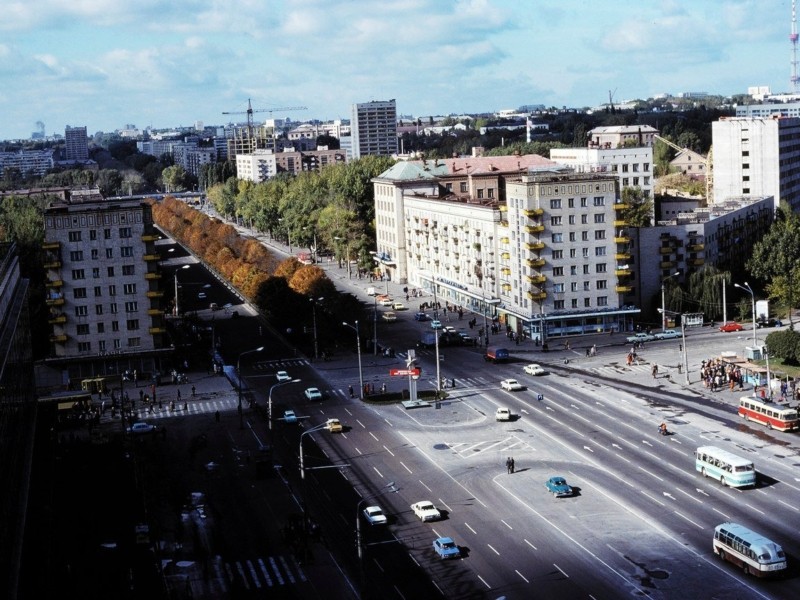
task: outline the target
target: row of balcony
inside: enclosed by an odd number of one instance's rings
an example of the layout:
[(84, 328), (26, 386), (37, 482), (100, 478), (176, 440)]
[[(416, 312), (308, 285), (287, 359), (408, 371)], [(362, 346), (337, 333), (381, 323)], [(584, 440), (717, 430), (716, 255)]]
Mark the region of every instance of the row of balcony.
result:
[[(54, 334), (49, 336), (49, 342), (56, 344), (63, 344), (67, 342), (70, 337), (66, 334)], [(155, 335), (166, 334), (167, 332), (166, 327), (157, 326), (155, 327), (151, 327), (147, 330), (151, 335)]]

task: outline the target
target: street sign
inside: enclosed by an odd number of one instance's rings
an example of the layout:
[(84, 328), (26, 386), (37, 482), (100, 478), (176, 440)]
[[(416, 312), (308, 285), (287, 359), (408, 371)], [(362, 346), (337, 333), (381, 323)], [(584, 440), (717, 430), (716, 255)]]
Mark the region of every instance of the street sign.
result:
[(417, 369), (390, 369), (390, 376), (419, 376), (421, 370)]

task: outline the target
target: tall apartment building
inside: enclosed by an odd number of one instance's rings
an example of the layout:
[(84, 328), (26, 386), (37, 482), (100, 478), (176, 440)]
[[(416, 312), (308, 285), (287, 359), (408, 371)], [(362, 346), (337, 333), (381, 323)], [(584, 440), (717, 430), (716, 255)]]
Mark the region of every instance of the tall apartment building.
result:
[(32, 175), (41, 176), (45, 175), (48, 171), (54, 167), (53, 149), (45, 149), (43, 150), (21, 150), (17, 152), (0, 152), (0, 177), (5, 177), (7, 169), (16, 169), (21, 175), (26, 176)]
[(67, 161), (82, 161), (88, 159), (88, 146), (87, 129), (85, 126), (81, 127), (74, 127), (66, 126), (65, 133), (65, 153)]
[(653, 151), (652, 146), (625, 146), (627, 147), (603, 148), (598, 147), (580, 148), (562, 148), (550, 150), (550, 157), (554, 162), (568, 166), (579, 172), (590, 173), (602, 173), (616, 175), (621, 190), (626, 187), (639, 187), (646, 197), (652, 197), (654, 188), (653, 165)]
[(383, 155), (390, 156), (398, 153), (396, 101), (393, 99), (388, 101), (375, 101), (352, 105), (351, 124), (352, 154), (354, 158), (370, 155)]
[(765, 118), (751, 117), (728, 117), (712, 123), (713, 167), (713, 189), (715, 201), (723, 201), (729, 197), (754, 196), (774, 196), (776, 205), (781, 201), (787, 201), (794, 211), (800, 211), (800, 171), (796, 165), (800, 163), (800, 118), (774, 116)]
[(260, 149), (253, 152), (254, 153), (236, 155), (236, 168), (237, 178), (255, 182), (261, 182), (266, 181), (274, 177), (277, 172), (276, 154), (272, 150)]
[(128, 369), (144, 374), (159, 371), (161, 357), (170, 353), (165, 340), (164, 308), (162, 302), (160, 258), (154, 243), (160, 237), (153, 226), (150, 204), (136, 200), (104, 200), (95, 190), (94, 194), (71, 194), (69, 200), (54, 202), (45, 211), (45, 267), (47, 271), (47, 304), (50, 309), (49, 322), (52, 326), (50, 358), (45, 361), (48, 366), (67, 372), (70, 382), (97, 375), (119, 374)]

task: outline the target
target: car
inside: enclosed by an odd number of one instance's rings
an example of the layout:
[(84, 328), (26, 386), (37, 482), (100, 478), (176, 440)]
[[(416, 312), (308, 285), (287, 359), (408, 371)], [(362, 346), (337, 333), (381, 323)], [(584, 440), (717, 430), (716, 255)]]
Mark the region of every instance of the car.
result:
[(422, 312), (419, 312), (415, 313), (414, 318), (416, 321), (423, 322), (428, 320), (429, 318), (426, 313)]
[(343, 430), (343, 427), (339, 419), (335, 418), (328, 418), (325, 424), (325, 427), (329, 432), (334, 433), (339, 432), (340, 434)]
[(743, 331), (744, 327), (740, 324), (736, 322), (727, 322), (718, 328), (722, 332), (736, 332)]
[(310, 401), (315, 401), (322, 400), (323, 398), (322, 394), (319, 389), (315, 387), (310, 387), (312, 388), (307, 388), (304, 392), (306, 399)]
[(497, 407), (495, 414), (496, 421), (510, 421), (512, 417), (512, 414), (509, 408), (503, 407)]
[(533, 363), (526, 365), (522, 370), (527, 374), (535, 376), (545, 375), (547, 372), (542, 366), (538, 364)]
[(442, 327), (442, 325), (440, 321), (435, 319), (431, 321), (431, 328), (434, 329), (441, 329)]
[(378, 301), (378, 303), (382, 306), (390, 307), (394, 304), (394, 300), (390, 298), (386, 297)]
[(218, 304), (219, 303), (211, 302), (209, 306), (210, 310), (212, 311), (216, 311), (220, 309), (220, 308)]
[(401, 302), (395, 302), (392, 304), (392, 308), (397, 311), (400, 311), (407, 310), (407, 307)]
[(503, 379), (500, 384), (502, 389), (509, 391), (520, 391), (524, 389), (524, 386), (515, 379)]
[(278, 382), (290, 381), (292, 379), (291, 378), (286, 371), (279, 371), (275, 374)]
[(455, 543), (451, 537), (441, 537), (434, 540), (433, 544), (433, 548), (437, 555), (442, 559), (460, 558), (461, 554), (459, 547)]
[(199, 292), (197, 296), (197, 297), (199, 300), (203, 300), (207, 298), (207, 294), (204, 292)]
[(655, 336), (648, 333), (640, 332), (626, 338), (626, 342), (631, 344), (636, 343), (640, 343), (647, 342), (655, 340)]
[(387, 524), (387, 518), (380, 506), (374, 505), (376, 506), (368, 506), (362, 511), (365, 518), (370, 525), (383, 525)]
[(446, 333), (457, 333), (457, 331), (455, 327), (449, 325), (443, 327), (442, 331)]
[(681, 337), (681, 333), (675, 330), (667, 329), (657, 333), (653, 335), (657, 341), (658, 340), (679, 338)]
[(779, 319), (770, 318), (766, 319), (759, 319), (756, 323), (756, 328), (780, 327), (782, 326), (782, 322)]
[(393, 322), (397, 321), (397, 316), (395, 312), (391, 311), (386, 312), (382, 314), (382, 319), (388, 322)]
[(441, 517), (440, 511), (429, 501), (420, 501), (411, 505), (411, 508), (415, 515), (423, 522), (439, 520)]
[(146, 422), (136, 422), (127, 428), (127, 432), (132, 435), (139, 435), (153, 433), (157, 432), (157, 426)]
[(546, 488), (557, 497), (565, 497), (573, 495), (573, 491), (566, 481), (564, 477), (558, 476), (553, 476), (548, 479), (546, 483)]
[(294, 424), (298, 422), (297, 414), (292, 410), (286, 410), (282, 418), (285, 423), (290, 424)]

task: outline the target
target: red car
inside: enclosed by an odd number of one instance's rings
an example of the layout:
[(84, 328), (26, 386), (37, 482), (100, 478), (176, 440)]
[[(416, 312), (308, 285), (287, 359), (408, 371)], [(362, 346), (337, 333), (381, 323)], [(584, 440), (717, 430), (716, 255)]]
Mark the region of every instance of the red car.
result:
[(743, 331), (744, 329), (742, 325), (736, 322), (728, 322), (720, 326), (719, 330), (723, 332), (734, 332)]

